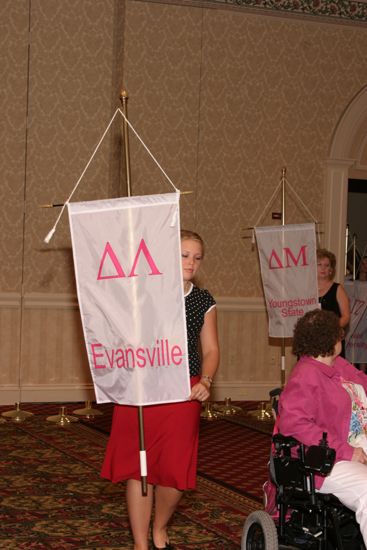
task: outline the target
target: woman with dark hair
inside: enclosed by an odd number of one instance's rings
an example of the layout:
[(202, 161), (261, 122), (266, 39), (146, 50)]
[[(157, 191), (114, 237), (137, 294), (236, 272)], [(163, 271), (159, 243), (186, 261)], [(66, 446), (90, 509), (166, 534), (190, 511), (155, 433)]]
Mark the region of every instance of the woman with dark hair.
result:
[(346, 506), (355, 512), (366, 545), (367, 542), (367, 400), (366, 396), (367, 384), (367, 376), (344, 359), (339, 357), (343, 335), (343, 330), (335, 313), (316, 309), (305, 314), (296, 324), (293, 341), (293, 353), (300, 358), (293, 370), (279, 400), (279, 430), (283, 435), (292, 436), (307, 446), (318, 445), (325, 431), (329, 445), (336, 450), (336, 461), (331, 472), (326, 478), (316, 476), (316, 486), (322, 493), (332, 493)]

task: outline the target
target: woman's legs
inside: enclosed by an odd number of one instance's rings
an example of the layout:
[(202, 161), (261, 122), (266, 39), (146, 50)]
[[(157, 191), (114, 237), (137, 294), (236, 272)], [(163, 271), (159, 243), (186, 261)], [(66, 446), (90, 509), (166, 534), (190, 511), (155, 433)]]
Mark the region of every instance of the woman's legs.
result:
[(134, 540), (134, 550), (149, 550), (149, 529), (152, 511), (153, 497), (153, 486), (148, 483), (148, 493), (146, 497), (142, 495), (141, 481), (130, 479), (127, 482), (126, 495), (129, 518)]
[(167, 525), (177, 506), (183, 494), (183, 492), (171, 487), (156, 486), (155, 491), (155, 509), (153, 527), (153, 534), (155, 546), (164, 548), (166, 542), (170, 542), (167, 533)]
[(367, 466), (358, 462), (346, 461), (342, 461), (335, 464), (329, 476), (327, 476), (320, 490), (323, 493), (332, 493), (347, 507), (355, 512), (357, 522), (359, 523), (362, 536), (367, 547)]

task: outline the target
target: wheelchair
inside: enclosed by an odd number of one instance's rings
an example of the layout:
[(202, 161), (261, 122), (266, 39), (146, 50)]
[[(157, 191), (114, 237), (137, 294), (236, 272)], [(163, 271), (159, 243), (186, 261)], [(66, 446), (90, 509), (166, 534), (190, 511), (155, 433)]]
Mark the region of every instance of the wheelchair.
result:
[(307, 448), (293, 437), (287, 437), (275, 432), (272, 439), (272, 449), (269, 465), (269, 479), (264, 485), (264, 499), (265, 509), (251, 513), (246, 520), (243, 529), (241, 543), (241, 550), (291, 550), (296, 549), (319, 550), (366, 550), (354, 513), (346, 507), (333, 495), (319, 493), (315, 488), (315, 475), (326, 476), (332, 469), (335, 459), (335, 450), (328, 446), (326, 433), (325, 432), (319, 444)]

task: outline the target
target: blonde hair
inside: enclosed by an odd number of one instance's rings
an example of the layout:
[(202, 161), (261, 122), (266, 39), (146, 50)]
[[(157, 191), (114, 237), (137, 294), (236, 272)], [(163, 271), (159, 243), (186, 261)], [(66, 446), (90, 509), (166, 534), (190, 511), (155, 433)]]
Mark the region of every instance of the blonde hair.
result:
[(189, 230), (181, 229), (180, 233), (181, 239), (182, 240), (192, 240), (200, 243), (202, 250), (202, 257), (204, 257), (204, 251), (205, 247), (204, 246), (204, 242), (200, 235), (197, 233)]
[(330, 251), (324, 248), (320, 248), (322, 249), (317, 249), (317, 259), (319, 260), (323, 258), (327, 258), (329, 260), (330, 264), (330, 274), (329, 278), (330, 280), (334, 279), (336, 271), (336, 256)]

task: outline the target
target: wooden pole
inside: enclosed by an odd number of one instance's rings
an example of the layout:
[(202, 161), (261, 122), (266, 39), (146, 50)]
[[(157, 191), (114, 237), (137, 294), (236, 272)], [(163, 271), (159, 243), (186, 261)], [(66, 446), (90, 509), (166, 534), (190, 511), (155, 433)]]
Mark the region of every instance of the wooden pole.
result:
[[(125, 116), (123, 123), (123, 141), (125, 164), (127, 191), (127, 197), (132, 197), (130, 161), (129, 138), (128, 125), (126, 121), (128, 117), (127, 112), (128, 95), (126, 90), (121, 90), (120, 96), (123, 112)], [(140, 454), (140, 465), (141, 479), (142, 495), (147, 497), (147, 467), (144, 434), (144, 422), (143, 407), (138, 405), (139, 440)]]

